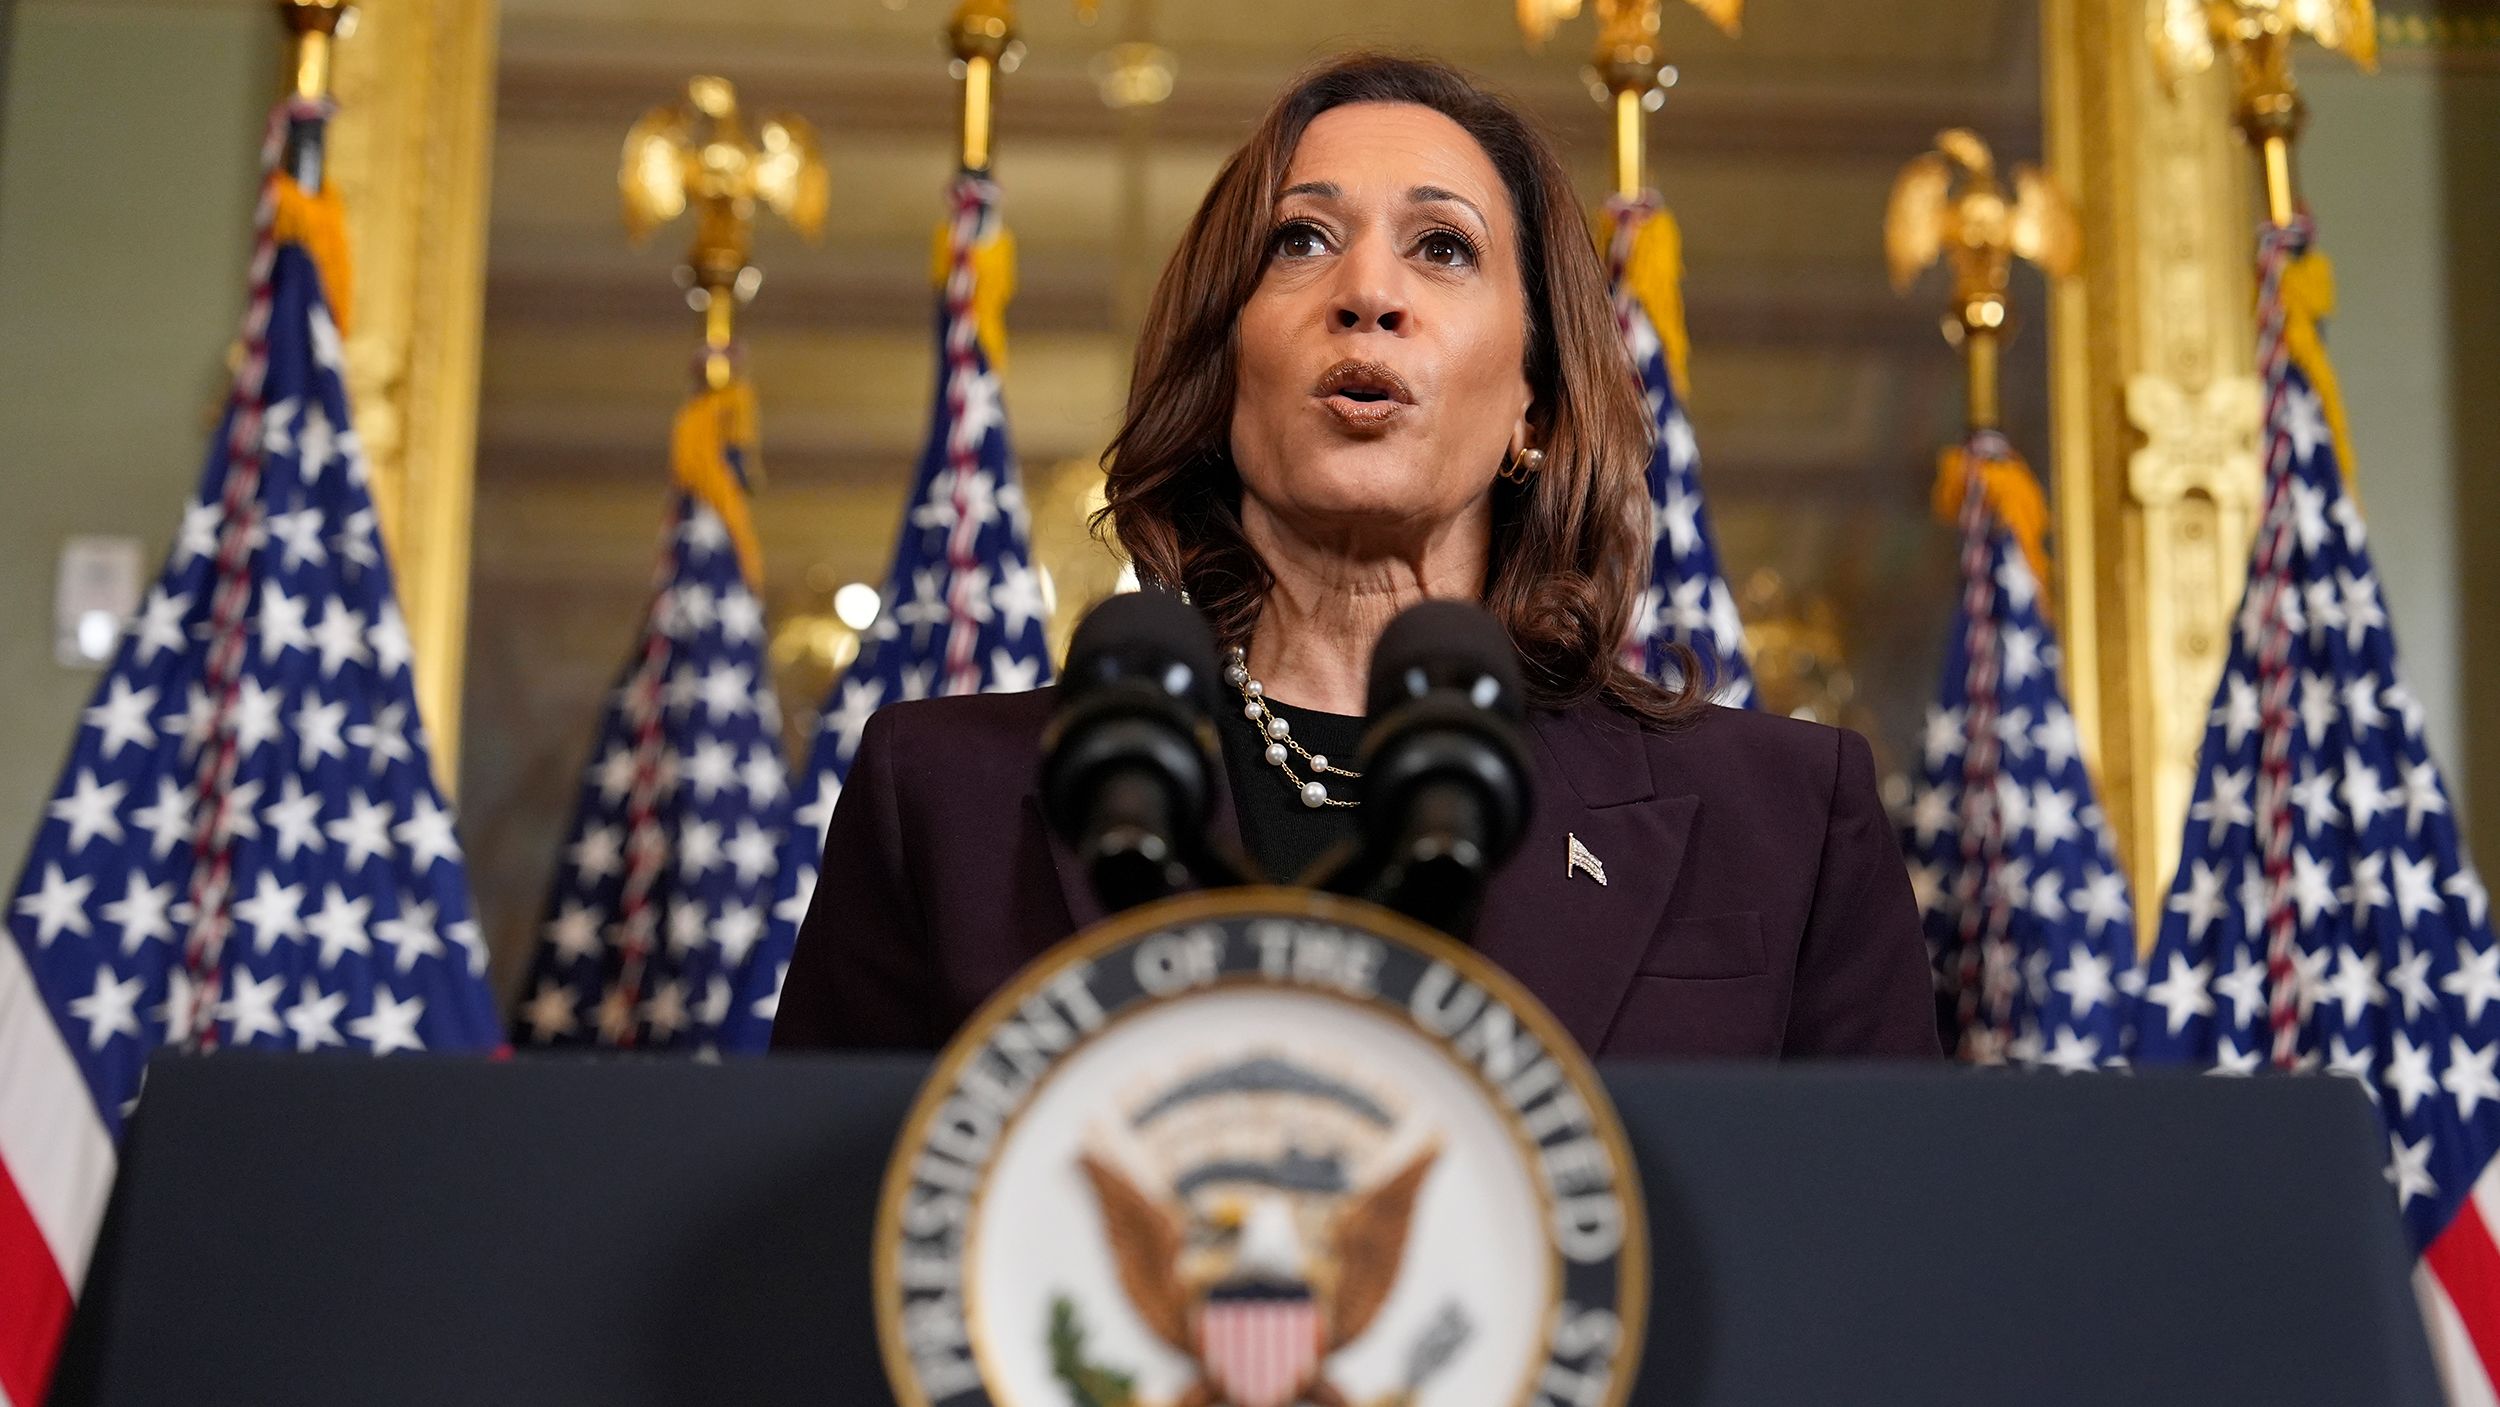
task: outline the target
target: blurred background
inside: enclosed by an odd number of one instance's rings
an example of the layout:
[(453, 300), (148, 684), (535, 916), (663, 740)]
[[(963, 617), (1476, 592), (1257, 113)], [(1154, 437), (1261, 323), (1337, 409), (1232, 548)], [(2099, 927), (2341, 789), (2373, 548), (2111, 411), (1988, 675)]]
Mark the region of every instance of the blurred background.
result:
[[(886, 563), (933, 394), (931, 240), (955, 157), (960, 96), (941, 49), (941, 0), (503, 0), (497, 44), (469, 607), (457, 785), (480, 916), (508, 984), (544, 897), (600, 704), (644, 605), (667, 476), (667, 433), (700, 331), (674, 280), (682, 229), (632, 249), (617, 224), (616, 156), (627, 125), (701, 71), (733, 78), (749, 111), (793, 110), (822, 133), (834, 198), (821, 244), (761, 225), (762, 288), (740, 323), (763, 410), (765, 482), (757, 498), (778, 686), (798, 740), (862, 628)], [(2032, 0), (1758, 0), (1735, 42), (1680, 5), (1665, 20), (1682, 78), (1650, 125), (1652, 174), (1685, 230), (1694, 418), (1720, 547), (1770, 706), (1863, 729), (1889, 774), (1911, 758), (1953, 603), (1954, 535), (1927, 507), (1937, 449), (1960, 432), (1960, 365), (1937, 333), (1941, 279), (1896, 297), (1882, 266), (1881, 216), (1894, 173), (1950, 125), (1976, 128), (2005, 163), (2042, 156), (2044, 9)], [(258, 128), (279, 78), (268, 12), (257, 0), (0, 0), (0, 422), (9, 508), (0, 527), (0, 854), (21, 855), (95, 674), (54, 642), (55, 582), (70, 538), (137, 538), (147, 570), (161, 557), (221, 394), (227, 335), (239, 310)], [(1146, 295), (1211, 176), (1292, 73), (1320, 56), (1362, 46), (1425, 52), (1470, 68), (1525, 103), (1561, 141), (1593, 206), (1611, 180), (1607, 119), (1580, 77), (1581, 33), (1532, 56), (1502, 0), (1107, 0), (1089, 25), (1066, 3), (1029, 0), (1020, 14), (1028, 57), (1001, 85), (996, 173), (1019, 248), (1006, 401), (1062, 631), (1119, 568), (1084, 532)], [(2500, 3), (2391, 0), (2385, 73), (2367, 80), (2323, 62), (2302, 72), (2317, 117), (2303, 149), (2303, 181), (2342, 279), (2333, 334), (2390, 611), (2461, 812), (2500, 806), (2500, 702), (2500, 588), (2482, 559), (2495, 505), (2491, 330), (2500, 319)], [(2046, 473), (2052, 465), (2046, 290), (2022, 270), (2004, 408), (2015, 446)]]

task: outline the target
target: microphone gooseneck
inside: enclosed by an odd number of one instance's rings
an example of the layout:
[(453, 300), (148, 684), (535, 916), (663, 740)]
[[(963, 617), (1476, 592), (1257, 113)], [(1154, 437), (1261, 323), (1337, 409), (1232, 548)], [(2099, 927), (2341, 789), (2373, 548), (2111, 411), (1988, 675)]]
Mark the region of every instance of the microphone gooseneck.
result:
[(1204, 861), (1213, 794), (1216, 652), (1211, 634), (1197, 612), (1165, 592), (1143, 591), (1112, 596), (1088, 614), (1074, 635), (1062, 679), (1060, 704), (1044, 734), (1041, 795), (1048, 823), (1074, 850), (1106, 912), (1115, 913), (1189, 886)]

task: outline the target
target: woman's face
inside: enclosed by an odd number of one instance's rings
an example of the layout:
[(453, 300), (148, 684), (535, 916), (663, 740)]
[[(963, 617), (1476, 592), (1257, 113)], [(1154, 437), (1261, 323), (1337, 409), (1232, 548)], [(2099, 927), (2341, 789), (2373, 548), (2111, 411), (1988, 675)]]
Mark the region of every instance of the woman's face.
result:
[(1418, 104), (1364, 103), (1334, 107), (1315, 118), (1302, 135), (1276, 200), (1266, 269), (1237, 323), (1237, 374), (1229, 444), (1247, 494), (1263, 509), (1312, 535), (1425, 534), (1481, 505), (1508, 454), (1527, 443), (1526, 323), (1516, 217), (1498, 173), (1476, 141), (1448, 117)]

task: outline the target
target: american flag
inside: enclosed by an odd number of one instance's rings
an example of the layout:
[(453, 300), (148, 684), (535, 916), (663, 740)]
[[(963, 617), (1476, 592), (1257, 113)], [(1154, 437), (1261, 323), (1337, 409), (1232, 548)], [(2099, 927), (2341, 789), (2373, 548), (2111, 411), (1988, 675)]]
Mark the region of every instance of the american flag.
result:
[(2422, 707), (2404, 684), (2357, 502), (2347, 493), (2338, 447), (2317, 387), (2323, 371), (2286, 351), (2287, 293), (2324, 283), (2305, 215), (2288, 227), (2268, 226), (2262, 239), (2260, 365), (2267, 385), (2265, 501), (2243, 604), (2204, 740), (2180, 861), (2149, 963), (2134, 1045), (2138, 1064), (2205, 1063), (2221, 1074), (2320, 1070), (2358, 1080), (2381, 1114), (2388, 1140), (2387, 1179), (2417, 1253), (2455, 1401), (2490, 1401), (2500, 1355), (2500, 1256), (2490, 1229), (2500, 1204), (2492, 1157), (2500, 1141), (2500, 947), (2495, 947), (2486, 890), (2462, 850), (2448, 796), (2424, 744)]
[[(755, 414), (749, 387), (735, 383), (696, 394), (679, 414), (674, 442), (677, 490), (668, 510), (649, 608), (605, 709), (549, 899), (513, 1033), (516, 1043), (698, 1050), (741, 1049), (721, 1042), (739, 974), (764, 934), (790, 801), (758, 583), (761, 567), (745, 496)], [(760, 1048), (762, 1030), (743, 1022), (735, 1034)]]
[(724, 1040), (760, 1041), (770, 1026), (793, 942), (815, 887), (825, 831), (869, 714), (888, 703), (932, 696), (1029, 690), (1050, 681), (1044, 581), (1032, 563), (1028, 517), (1004, 415), (995, 332), (1009, 277), (1007, 235), (997, 220), (998, 188), (984, 175), (966, 172), (953, 184), (937, 328), (939, 357), (931, 428), (907, 504), (877, 618), (821, 715), (807, 765), (794, 781), (798, 804), (786, 838), (768, 931), (733, 1007)]
[(1963, 590), (1950, 633), (1938, 700), (1927, 713), (1921, 776), (1901, 833), (1937, 971), (1944, 1036), (1960, 1058), (1980, 1064), (2016, 1063), (2076, 1072), (2123, 1063), (2129, 993), (2136, 988), (2133, 910), (2127, 884), (2079, 751), (2076, 727), (2058, 678), (2059, 655), (2030, 552), (2000, 517), (1989, 492), (2037, 494), (2036, 484), (1999, 432), (1981, 431), (1947, 462), (1949, 489), (1958, 483)]
[(162, 1046), (390, 1052), (491, 1049), (501, 1040), (460, 848), (416, 715), (408, 634), (395, 600), (342, 378), (342, 342), (311, 249), (337, 249), (335, 204), (298, 186), (279, 157), (317, 148), (326, 109), (289, 103), (272, 118), (242, 349), (223, 423), (164, 568), (95, 692), (16, 888), (0, 950), (0, 1401), (41, 1401), (55, 1344), (81, 1280), (145, 1061)]
[[(1676, 369), (1681, 360), (1680, 243), (1672, 217), (1653, 191), (1636, 198), (1615, 197), (1606, 207), (1612, 226), (1608, 263), (1616, 318), (1640, 377), (1653, 420), (1653, 452), (1647, 479), (1652, 511), (1651, 567), (1624, 651), (1625, 663), (1663, 682), (1673, 682), (1672, 644), (1693, 648), (1712, 677), (1716, 701), (1733, 706), (1751, 706), (1756, 697), (1735, 600), (1723, 576), (1698, 477), (1699, 453), (1693, 429), (1680, 403)], [(1677, 339), (1678, 351), (1671, 358), (1666, 337)]]

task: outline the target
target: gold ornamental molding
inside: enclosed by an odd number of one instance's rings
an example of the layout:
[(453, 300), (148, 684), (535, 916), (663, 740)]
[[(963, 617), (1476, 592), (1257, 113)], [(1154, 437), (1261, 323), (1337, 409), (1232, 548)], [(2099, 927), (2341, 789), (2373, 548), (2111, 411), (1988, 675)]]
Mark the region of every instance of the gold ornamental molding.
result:
[(2074, 712), (2138, 900), (2139, 935), (2148, 941), (2157, 924), (2193, 786), (2195, 757), (2229, 641), (2261, 484), (2257, 454), (2261, 399), (2254, 366), (2252, 253), (2256, 217), (2248, 155), (2232, 126), (2232, 75), (2216, 70), (2172, 79), (2158, 62), (2148, 0), (2044, 0), (2044, 110), (2051, 172), (2076, 199), (2082, 228), (2082, 275), (2054, 287), (2051, 352), (2060, 599)]
[(357, 270), (357, 317), (346, 346), (350, 394), (413, 646), (415, 686), (444, 789), (453, 790), (458, 776), (459, 709), (466, 628), (496, 29), (496, 0), (359, 0), (354, 35), (334, 47), (332, 84), (340, 109), (330, 128), (330, 180), (342, 197)]

